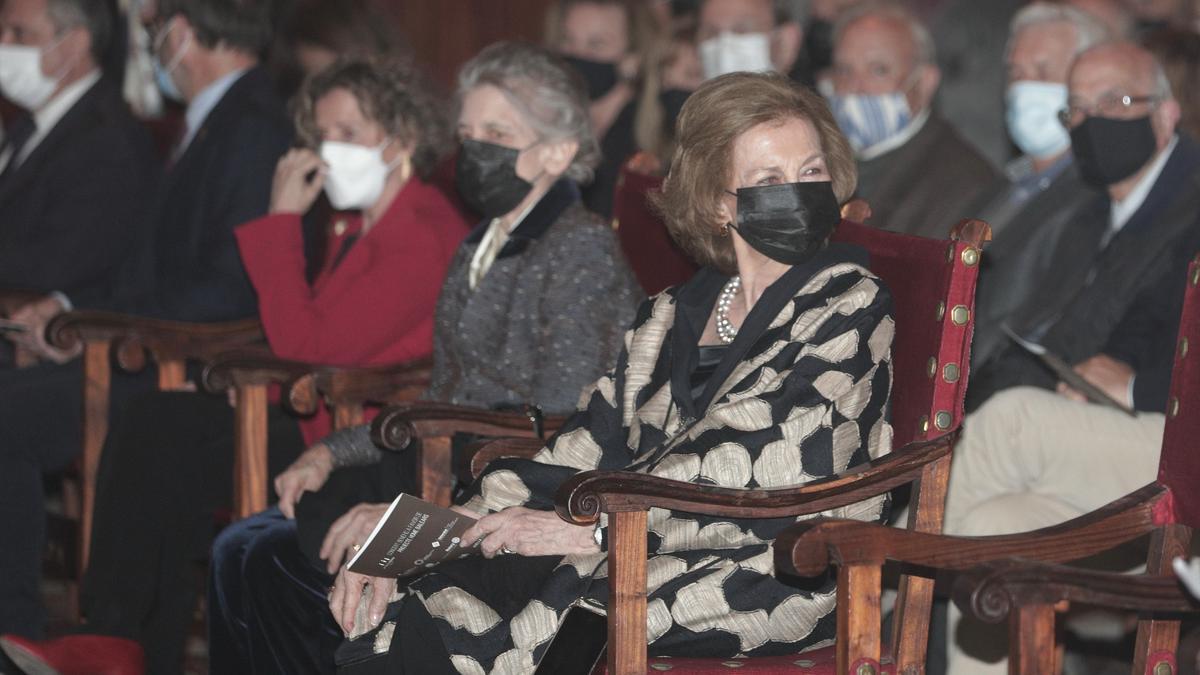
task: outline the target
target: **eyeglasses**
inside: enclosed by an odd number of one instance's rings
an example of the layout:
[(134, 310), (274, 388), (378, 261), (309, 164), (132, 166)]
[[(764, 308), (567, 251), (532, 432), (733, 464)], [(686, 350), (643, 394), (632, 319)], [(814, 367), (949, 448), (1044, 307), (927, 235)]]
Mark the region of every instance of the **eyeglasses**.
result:
[(1058, 119), (1064, 127), (1071, 128), (1076, 122), (1085, 117), (1093, 116), (1108, 117), (1121, 117), (1125, 111), (1137, 104), (1150, 103), (1156, 103), (1162, 99), (1158, 96), (1135, 96), (1111, 94), (1100, 98), (1097, 102), (1091, 105), (1079, 103), (1070, 103), (1067, 108), (1061, 109), (1058, 113)]

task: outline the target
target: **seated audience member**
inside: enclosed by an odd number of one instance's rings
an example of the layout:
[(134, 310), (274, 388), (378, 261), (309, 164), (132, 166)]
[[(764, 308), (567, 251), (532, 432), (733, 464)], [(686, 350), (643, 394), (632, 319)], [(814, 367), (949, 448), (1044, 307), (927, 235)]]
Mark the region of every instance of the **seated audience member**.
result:
[[(606, 530), (566, 524), (552, 510), (556, 486), (584, 469), (622, 469), (723, 487), (750, 488), (802, 483), (887, 452), (890, 343), (894, 328), (887, 289), (865, 269), (864, 251), (826, 243), (839, 218), (838, 205), (853, 193), (853, 158), (825, 103), (814, 92), (777, 74), (737, 73), (707, 81), (685, 104), (679, 126), (679, 146), (659, 203), (676, 239), (706, 267), (687, 282), (644, 303), (614, 371), (583, 393), (578, 412), (535, 458), (497, 460), (458, 500), (460, 512), (481, 518), (463, 537), (482, 538), (482, 554), (446, 563), (404, 582), (341, 571), (330, 597), (330, 607), (347, 634), (367, 634), (345, 643), (337, 655), (345, 673), (531, 672), (567, 608), (582, 599), (605, 604), (608, 580), (595, 574), (605, 559)], [(773, 578), (770, 540), (795, 519), (725, 519), (654, 509), (649, 521), (648, 566), (663, 571), (650, 594), (650, 653), (729, 657), (788, 653), (831, 641), (836, 633), (834, 585), (801, 589)], [(877, 520), (884, 500), (875, 498), (834, 510), (836, 516)], [(398, 589), (403, 599), (387, 604)]]
[[(460, 195), (487, 217), (459, 248), (446, 277), (436, 313), (432, 383), (424, 398), (478, 407), (511, 408), (530, 402), (553, 414), (567, 414), (578, 403), (580, 390), (613, 366), (642, 293), (622, 256), (612, 228), (583, 208), (575, 181), (586, 179), (597, 159), (585, 96), (568, 66), (542, 49), (504, 42), (487, 48), (465, 66), (459, 77), (458, 158), (457, 178)], [(210, 591), (210, 663), (215, 672), (332, 672), (341, 633), (326, 610), (326, 590), (353, 544), (361, 543), (396, 493), (416, 491), (413, 453), (384, 453), (370, 443), (367, 426), (338, 431), (308, 451), (275, 481), (280, 506), (227, 528), (214, 545)]]
[[(270, 29), (261, 3), (248, 0), (157, 0), (158, 24), (154, 52), (162, 65), (162, 87), (188, 102), (186, 135), (178, 147), (156, 213), (146, 229), (121, 242), (131, 249), (142, 248), (142, 255), (115, 296), (75, 303), (84, 308), (120, 308), (169, 319), (205, 321), (251, 317), (256, 311), (254, 292), (240, 262), (232, 228), (267, 212), (274, 166), (291, 141), (290, 125), (269, 78), (257, 65), (257, 54), (268, 44)], [(38, 638), (45, 623), (38, 590), (44, 528), (42, 473), (67, 465), (81, 449), (82, 366), (78, 358), (64, 365), (50, 364), (0, 374), (0, 389), (6, 396), (0, 414), (0, 536), (6, 543), (0, 550), (0, 623), (5, 631)], [(15, 337), (25, 346), (52, 360), (72, 359), (46, 345), (43, 338), (47, 321), (69, 307), (61, 294), (37, 300), (11, 316), (28, 327)], [(111, 398), (115, 414), (129, 392), (149, 385), (149, 377), (124, 376), (115, 371)]]
[[(1019, 386), (999, 393), (965, 420), (965, 432), (954, 453), (946, 509), (945, 532), (971, 536), (1016, 533), (1054, 525), (1085, 514), (1146, 485), (1156, 479), (1181, 308), (1185, 292), (1188, 264), (1200, 249), (1200, 222), (1195, 222), (1173, 250), (1164, 252), (1159, 264), (1145, 271), (1149, 282), (1142, 289), (1098, 351), (1074, 369), (1115, 400), (1137, 411), (1136, 418), (1109, 407), (1086, 402), (1083, 396), (1059, 382), (1057, 392)], [(965, 618), (952, 606), (948, 636), (950, 673), (1005, 674), (1005, 628)]]
[(129, 247), (156, 196), (158, 172), (148, 134), (131, 115), (114, 83), (102, 75), (99, 64), (112, 39), (114, 19), (105, 3), (85, 0), (7, 0), (0, 11), (0, 59), (7, 63), (0, 71), (0, 94), (24, 109), (0, 150), (0, 213), (4, 213), (0, 234), (0, 287), (48, 293), (58, 291), (82, 304), (112, 295)]
[[(422, 182), (436, 164), (448, 138), (445, 113), (415, 68), (403, 61), (341, 61), (308, 81), (297, 98), (295, 126), (305, 147), (287, 153), (277, 165), (269, 215), (238, 227), (236, 233), (245, 267), (258, 294), (261, 320), (272, 350), (282, 358), (313, 362), (370, 365), (411, 361), (431, 353), (434, 305), (450, 260), (467, 224), (438, 190)], [(150, 673), (178, 672), (196, 593), (194, 562), (206, 557), (212, 532), (212, 513), (230, 502), (234, 423), (226, 397), (186, 392), (156, 392), (134, 399), (106, 441), (101, 468), (90, 562), (84, 585), (83, 609), (89, 632), (137, 639), (144, 647)], [(301, 219), (323, 189), (339, 216), (321, 272), (311, 285), (306, 281)], [(272, 463), (282, 470), (305, 447), (294, 420), (272, 405), (269, 439)], [(305, 437), (310, 443), (330, 431), (326, 415), (305, 423)], [(129, 551), (156, 553), (130, 557)]]
[(791, 73), (800, 56), (803, 37), (802, 28), (792, 15), (791, 3), (786, 0), (700, 0), (698, 14), (697, 43), (704, 75), (707, 79), (738, 71)]
[(893, 2), (869, 2), (847, 11), (835, 25), (832, 108), (858, 159), (859, 181), (857, 195), (867, 200), (873, 211), (871, 223), (890, 230), (930, 237), (945, 237), (953, 225), (963, 218), (974, 216), (968, 209), (980, 191), (998, 176), (989, 163), (931, 108), (941, 75), (935, 61), (934, 45), (927, 30), (910, 11)]
[(579, 74), (587, 88), (592, 129), (599, 142), (602, 158), (595, 170), (592, 182), (582, 189), (584, 204), (592, 211), (606, 218), (611, 216), (613, 196), (621, 164), (639, 150), (656, 146), (663, 127), (663, 111), (656, 89), (650, 92), (646, 85), (654, 83), (646, 77), (647, 58), (658, 39), (658, 25), (643, 2), (632, 0), (556, 0), (547, 11), (545, 41), (548, 47), (558, 53)]
[(409, 57), (405, 43), (396, 32), (394, 22), (372, 8), (367, 0), (299, 0), (288, 10), (272, 50), (273, 67), (282, 92), (295, 92), (305, 77), (313, 76), (327, 68), (340, 58), (365, 58), (375, 56)]
[(1064, 4), (1072, 6), (1094, 16), (1107, 26), (1110, 34), (1115, 39), (1121, 40), (1132, 39), (1134, 35), (1134, 19), (1126, 7), (1124, 0), (1058, 0)]
[(1097, 189), (1083, 182), (1073, 164), (1069, 133), (1056, 117), (1068, 103), (1067, 74), (1075, 55), (1106, 39), (1107, 29), (1093, 17), (1070, 6), (1037, 1), (1023, 8), (1012, 20), (1006, 58), (1009, 85), (1005, 97), (1006, 119), (1009, 136), (1023, 154), (1007, 166), (1004, 176), (983, 192), (973, 213), (992, 227), (993, 241), (986, 249), (977, 296), (977, 313), (971, 357), (979, 364), (1011, 343), (1001, 328), (1016, 308), (1036, 304), (1046, 273), (1062, 262), (1051, 257), (1072, 216), (1096, 196)]
[(1162, 66), (1180, 107), (1181, 114), (1178, 129), (1194, 139), (1200, 138), (1200, 87), (1195, 86), (1200, 80), (1200, 31), (1175, 28), (1165, 28), (1148, 33), (1143, 39), (1143, 45), (1158, 59)]
[[(1070, 132), (1075, 164), (1084, 180), (1105, 190), (1073, 216), (1050, 255), (1050, 266), (1035, 295), (1011, 314), (1008, 323), (1017, 334), (1041, 344), (1070, 363), (1077, 364), (1102, 349), (1119, 320), (1179, 244), (1178, 240), (1200, 224), (1200, 145), (1175, 130), (1181, 112), (1162, 69), (1151, 54), (1130, 42), (1097, 45), (1079, 55), (1070, 69), (1068, 106), (1061, 115)], [(1025, 385), (1054, 388), (1055, 378), (1034, 356), (1014, 343), (979, 363), (967, 396), (972, 409), (1003, 388)]]

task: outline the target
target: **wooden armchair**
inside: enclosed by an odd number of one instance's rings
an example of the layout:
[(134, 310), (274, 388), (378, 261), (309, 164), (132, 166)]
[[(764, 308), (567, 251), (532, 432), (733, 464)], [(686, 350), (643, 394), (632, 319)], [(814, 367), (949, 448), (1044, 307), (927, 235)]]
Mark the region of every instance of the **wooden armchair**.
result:
[(267, 432), (268, 388), (279, 384), (281, 404), (298, 416), (314, 415), (323, 402), (332, 408), (334, 429), (360, 424), (364, 421), (365, 405), (413, 400), (428, 386), (431, 360), (427, 359), (385, 366), (357, 368), (326, 366), (277, 358), (265, 346), (254, 349), (244, 349), (218, 354), (206, 364), (202, 378), (203, 387), (212, 392), (235, 390), (235, 449), (233, 514), (235, 518), (247, 517), (266, 508), (269, 488)]
[(65, 491), (67, 516), (79, 518), (78, 570), (83, 571), (87, 564), (93, 515), (96, 477), (109, 419), (112, 362), (114, 358), (119, 367), (130, 372), (141, 371), (151, 359), (157, 364), (157, 385), (160, 390), (177, 390), (185, 387), (187, 360), (203, 359), (235, 347), (263, 342), (261, 325), (255, 320), (205, 324), (158, 320), (101, 311), (71, 311), (55, 317), (45, 329), (48, 343), (62, 350), (82, 349), (84, 401), (82, 454), (78, 462), (79, 486)]
[[(1200, 344), (1200, 256), (1189, 268), (1156, 482), (1084, 516), (1052, 528), (1015, 536), (1021, 543), (994, 551), (999, 559), (976, 567), (955, 580), (954, 599), (964, 611), (991, 623), (1009, 619), (1010, 673), (1041, 675), (1058, 671), (1054, 615), (1074, 603), (1138, 612), (1139, 617), (1132, 672), (1136, 675), (1167, 675), (1177, 672), (1176, 658), (1181, 614), (1200, 612), (1200, 605), (1180, 585), (1170, 570), (1173, 557), (1187, 556), (1193, 528), (1200, 524), (1200, 458), (1195, 450), (1200, 433), (1200, 361), (1189, 345)], [(1151, 534), (1145, 574), (1124, 574), (1093, 571), (1057, 564), (1117, 546), (1147, 533)]]
[[(915, 483), (910, 527), (922, 531), (939, 530), (950, 455), (962, 419), (976, 281), (982, 244), (991, 237), (988, 227), (979, 221), (965, 221), (955, 228), (950, 241), (929, 240), (875, 229), (845, 220), (833, 238), (865, 246), (871, 255), (871, 269), (887, 283), (895, 302), (896, 333), (893, 348), (892, 422), (897, 450), (884, 458), (825, 479), (787, 488), (764, 490), (728, 489), (677, 482), (641, 474), (594, 471), (578, 475), (561, 486), (556, 502), (561, 518), (579, 524), (593, 523), (607, 513), (609, 581), (607, 671), (622, 675), (647, 673), (646, 616), (646, 533), (648, 509), (658, 507), (724, 517), (793, 518), (857, 502), (909, 483)], [(815, 650), (798, 655), (729, 661), (689, 658), (654, 659), (652, 670), (678, 669), (689, 673), (718, 672), (737, 666), (742, 673), (833, 672), (835, 658), (838, 673), (879, 674), (878, 621), (873, 634), (850, 629), (839, 610), (839, 639), (836, 649)], [(902, 643), (922, 652), (906, 658), (921, 662), (933, 587), (923, 580), (902, 581), (902, 606), (906, 606)], [(877, 618), (880, 576), (878, 568), (848, 570), (838, 578), (838, 604), (874, 602)], [(790, 555), (790, 541), (776, 541), (777, 567)], [(860, 203), (847, 210), (861, 219), (865, 213)], [(875, 653), (873, 661), (861, 660), (863, 654)]]
[(454, 433), (465, 433), (494, 438), (533, 439), (533, 444), (516, 443), (513, 447), (499, 451), (500, 456), (514, 454), (525, 456), (540, 448), (545, 437), (557, 430), (567, 418), (560, 416), (543, 416), (535, 406), (527, 406), (523, 412), (503, 412), (437, 402), (416, 402), (387, 407), (372, 423), (372, 439), (380, 447), (398, 451), (407, 448), (413, 440), (419, 441), (415, 449), (420, 455), (422, 497), (439, 504), (449, 504), (457, 473), (452, 461), (451, 444)]
[[(1200, 474), (1193, 440), (1200, 435), (1200, 366), (1189, 346), (1200, 338), (1200, 263), (1190, 267), (1166, 419), (1158, 480), (1097, 510), (1061, 524), (1029, 532), (985, 537), (955, 537), (883, 528), (870, 524), (828, 520), (803, 524), (791, 540), (790, 567), (801, 574), (811, 574), (831, 563), (845, 569), (876, 566), (889, 559), (925, 569), (925, 574), (972, 572), (956, 581), (956, 597), (963, 610), (993, 623), (1008, 615), (1013, 636), (1010, 673), (1057, 673), (1053, 628), (1055, 612), (1074, 601), (1086, 604), (1105, 604), (1141, 612), (1133, 673), (1174, 674), (1179, 625), (1177, 612), (1191, 604), (1169, 590), (1176, 581), (1086, 572), (1057, 565), (1101, 553), (1150, 534), (1146, 576), (1168, 576), (1172, 558), (1187, 553), (1193, 525), (1200, 523), (1200, 501), (1195, 490)], [(1014, 558), (1037, 561), (1026, 566), (1007, 561)]]

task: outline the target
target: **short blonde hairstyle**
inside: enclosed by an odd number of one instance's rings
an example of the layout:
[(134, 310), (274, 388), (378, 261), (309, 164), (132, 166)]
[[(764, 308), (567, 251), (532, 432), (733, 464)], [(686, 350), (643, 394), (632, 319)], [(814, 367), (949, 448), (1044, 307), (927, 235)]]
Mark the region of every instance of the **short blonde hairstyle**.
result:
[(687, 254), (700, 265), (711, 266), (727, 274), (736, 273), (736, 261), (730, 238), (721, 233), (720, 201), (731, 179), (733, 146), (740, 136), (758, 125), (797, 119), (809, 121), (816, 130), (837, 199), (842, 204), (853, 195), (857, 180), (857, 170), (849, 144), (838, 127), (827, 104), (818, 94), (780, 74), (739, 72), (721, 76), (707, 81), (688, 98), (677, 122), (677, 143), (670, 170), (660, 194), (651, 195), (652, 202), (663, 217), (672, 236)]

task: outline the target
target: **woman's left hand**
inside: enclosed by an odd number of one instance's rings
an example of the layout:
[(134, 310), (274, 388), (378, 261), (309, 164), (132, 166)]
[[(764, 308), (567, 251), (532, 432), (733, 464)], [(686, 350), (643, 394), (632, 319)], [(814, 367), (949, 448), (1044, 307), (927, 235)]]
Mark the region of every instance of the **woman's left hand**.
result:
[(463, 534), (463, 541), (472, 541), (482, 538), (481, 550), (484, 557), (491, 558), (501, 553), (514, 553), (526, 556), (560, 555), (596, 553), (601, 550), (594, 541), (593, 528), (566, 523), (552, 511), (533, 510), (523, 507), (511, 507), (484, 517)]
[(360, 603), (364, 601), (363, 592), (367, 586), (372, 586), (372, 591), (366, 615), (370, 625), (362, 627), (358, 632), (360, 634), (375, 628), (380, 622), (389, 601), (397, 587), (397, 579), (389, 577), (375, 577), (359, 574), (343, 568), (338, 575), (329, 597), (329, 604), (331, 612), (344, 633), (348, 635), (354, 631), (356, 614)]

